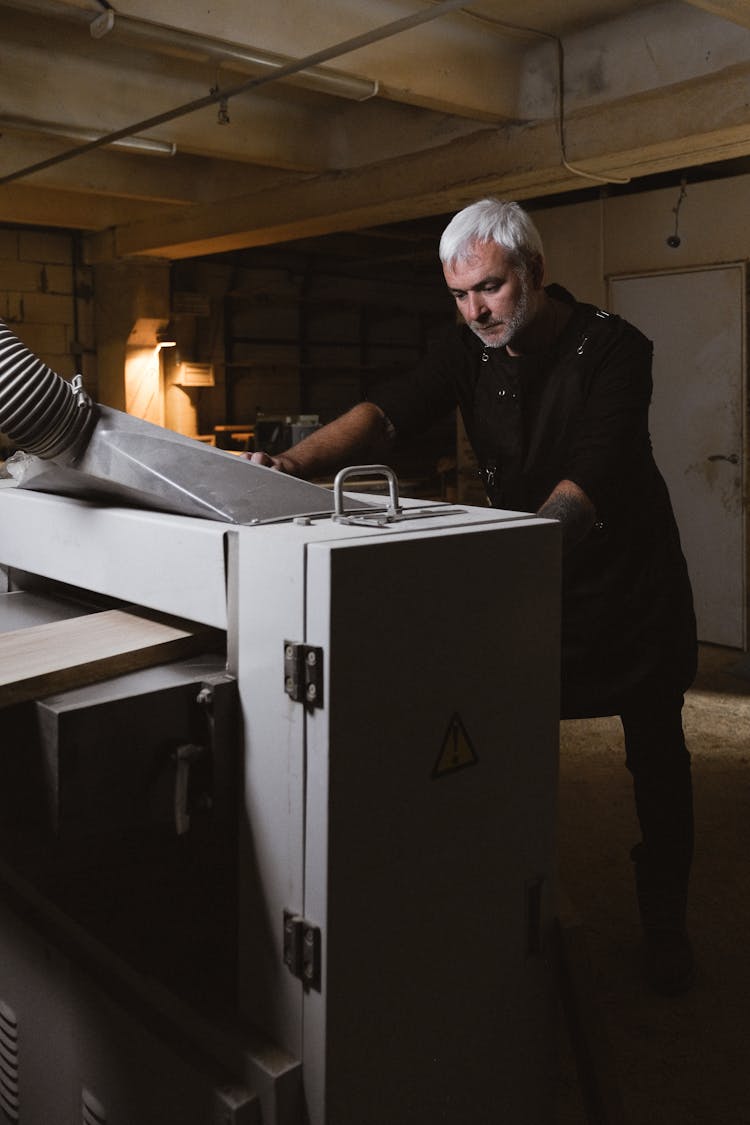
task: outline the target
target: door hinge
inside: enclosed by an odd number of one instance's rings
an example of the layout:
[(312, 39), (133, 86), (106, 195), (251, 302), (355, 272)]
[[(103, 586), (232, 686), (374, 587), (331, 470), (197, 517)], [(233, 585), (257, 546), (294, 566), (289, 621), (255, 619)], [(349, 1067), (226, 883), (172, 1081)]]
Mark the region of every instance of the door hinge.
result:
[(285, 691), (294, 701), (301, 702), (312, 708), (323, 707), (323, 648), (286, 640), (284, 644), (284, 679)]
[(292, 974), (303, 982), (306, 988), (311, 988), (320, 991), (321, 985), (321, 929), (301, 916), (285, 909), (283, 917), (283, 959)]

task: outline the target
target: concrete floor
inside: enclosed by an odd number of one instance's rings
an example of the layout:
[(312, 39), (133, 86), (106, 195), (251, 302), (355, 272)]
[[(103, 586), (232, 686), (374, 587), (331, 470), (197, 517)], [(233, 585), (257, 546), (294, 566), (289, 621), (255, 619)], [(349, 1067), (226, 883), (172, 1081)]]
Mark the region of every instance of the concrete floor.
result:
[[(638, 965), (639, 930), (628, 851), (639, 837), (629, 777), (624, 767), (621, 726), (616, 718), (562, 723), (559, 838), (561, 883), (581, 923), (590, 962), (595, 1020), (600, 1020), (617, 1087), (613, 1101), (621, 1101), (622, 1114), (595, 1119), (601, 1125), (691, 1125), (750, 1125), (750, 664), (750, 658), (732, 650), (702, 646), (698, 677), (685, 702), (685, 731), (692, 756), (696, 815), (696, 849), (689, 917), (698, 968), (696, 987), (684, 997), (666, 999), (649, 993), (640, 981)], [(559, 1125), (575, 1125), (592, 1120), (585, 1110), (581, 1084), (563, 1024), (559, 1108)]]

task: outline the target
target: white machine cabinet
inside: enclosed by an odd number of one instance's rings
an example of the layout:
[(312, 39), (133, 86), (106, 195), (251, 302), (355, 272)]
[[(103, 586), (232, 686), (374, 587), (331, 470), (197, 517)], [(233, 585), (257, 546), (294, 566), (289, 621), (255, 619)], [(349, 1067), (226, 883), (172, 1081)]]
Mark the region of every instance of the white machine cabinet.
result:
[[(532, 517), (480, 508), (406, 505), (405, 518), (378, 526), (312, 518), (252, 526), (237, 526), (2, 488), (0, 492), (0, 555), (10, 591), (62, 583), (108, 598), (213, 626), (226, 633), (226, 672), (237, 684), (236, 933), (227, 934), (226, 956), (236, 958), (236, 981), (222, 1005), (202, 1005), (168, 979), (155, 979), (64, 913), (10, 864), (0, 873), (11, 892), (4, 909), (24, 916), (23, 925), (0, 922), (0, 946), (29, 927), (50, 947), (76, 967), (65, 979), (71, 1009), (97, 1001), (104, 1035), (81, 1047), (88, 1070), (67, 1040), (60, 1061), (68, 1088), (89, 1072), (87, 1095), (111, 1124), (188, 1123), (182, 1103), (169, 1117), (170, 1084), (183, 1087), (184, 1037), (225, 1076), (209, 1106), (194, 1097), (195, 1120), (278, 1125), (546, 1125), (554, 1118), (556, 1011), (551, 942), (558, 731), (559, 548), (558, 525)], [(152, 1105), (144, 1092), (138, 1117), (122, 1115), (116, 1061), (125, 1044), (122, 1011), (127, 1011), (130, 1037), (174, 1042), (180, 1065), (159, 1068), (164, 1086)], [(19, 990), (0, 959), (0, 1012), (43, 1003), (44, 957), (33, 956), (30, 987)], [(100, 685), (43, 702), (62, 711), (113, 688)], [(30, 1112), (20, 1121), (41, 1125)]]

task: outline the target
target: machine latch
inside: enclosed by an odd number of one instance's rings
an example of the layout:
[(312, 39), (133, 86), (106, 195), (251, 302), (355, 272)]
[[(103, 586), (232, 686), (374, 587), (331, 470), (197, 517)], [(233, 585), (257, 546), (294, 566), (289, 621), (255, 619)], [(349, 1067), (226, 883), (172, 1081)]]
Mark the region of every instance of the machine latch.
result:
[(319, 928), (301, 916), (285, 909), (283, 919), (283, 959), (292, 974), (303, 982), (306, 988), (311, 988), (320, 991), (321, 985), (321, 932)]
[[(191, 815), (195, 803), (197, 775), (201, 772), (205, 772), (208, 759), (207, 747), (191, 744), (182, 744), (176, 748), (172, 756), (175, 766), (174, 819), (176, 834), (183, 837), (190, 829)], [(200, 807), (210, 806), (210, 797), (208, 791), (201, 793)]]
[(323, 707), (323, 648), (289, 641), (284, 641), (284, 671), (285, 691), (295, 702), (302, 702), (312, 708)]

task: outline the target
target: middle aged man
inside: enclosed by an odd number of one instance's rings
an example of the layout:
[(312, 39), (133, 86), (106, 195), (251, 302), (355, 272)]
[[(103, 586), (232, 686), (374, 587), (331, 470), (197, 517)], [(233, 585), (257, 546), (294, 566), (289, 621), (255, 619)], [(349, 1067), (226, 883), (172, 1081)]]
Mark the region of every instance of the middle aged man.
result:
[(653, 459), (648, 429), (652, 345), (633, 325), (575, 299), (559, 286), (544, 287), (543, 245), (532, 222), (519, 205), (486, 198), (460, 211), (445, 229), (439, 246), (445, 279), (464, 321), (434, 343), (422, 365), (408, 378), (395, 381), (297, 445), (273, 458), (257, 452), (252, 460), (307, 479), (369, 456), (383, 457), (392, 437), (409, 438), (459, 406), (492, 505), (500, 508), (534, 512), (560, 521), (563, 535), (562, 648), (562, 718), (620, 715), (643, 840), (632, 851), (644, 938), (646, 979), (662, 993), (678, 993), (692, 984), (693, 960), (685, 919), (693, 840), (691, 771), (681, 721), (683, 694), (695, 675), (696, 644), (692, 594), (667, 489)]

